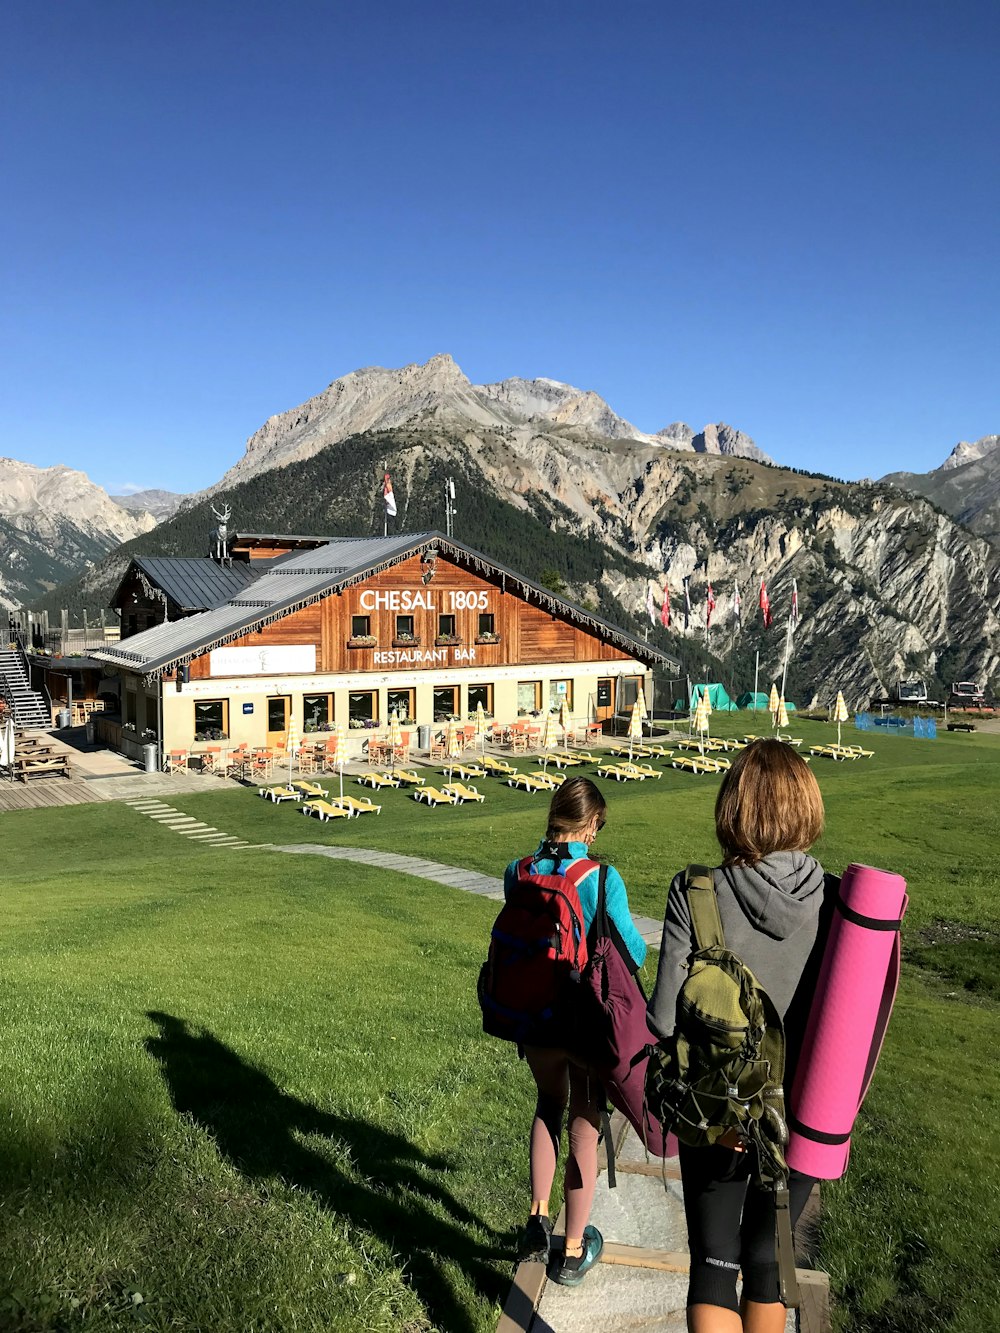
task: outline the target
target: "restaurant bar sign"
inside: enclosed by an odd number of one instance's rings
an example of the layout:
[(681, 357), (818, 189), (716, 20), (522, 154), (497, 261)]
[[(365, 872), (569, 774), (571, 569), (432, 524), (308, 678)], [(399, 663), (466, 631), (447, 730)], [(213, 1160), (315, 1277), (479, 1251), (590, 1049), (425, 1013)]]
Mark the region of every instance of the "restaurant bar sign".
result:
[(316, 644), (302, 645), (271, 645), (259, 647), (223, 647), (210, 652), (210, 671), (212, 676), (238, 676), (300, 674), (314, 673), (316, 669)]

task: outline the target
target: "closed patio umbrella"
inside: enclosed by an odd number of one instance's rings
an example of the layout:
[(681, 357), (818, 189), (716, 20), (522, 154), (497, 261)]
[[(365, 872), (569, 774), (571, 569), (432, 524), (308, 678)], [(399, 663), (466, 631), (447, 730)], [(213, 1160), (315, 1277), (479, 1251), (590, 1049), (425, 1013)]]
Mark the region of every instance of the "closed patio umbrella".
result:
[(571, 726), (571, 719), (569, 706), (567, 701), (564, 697), (560, 704), (558, 717), (563, 733), (563, 745), (567, 745), (567, 740), (568, 732)]
[(838, 748), (841, 744), (841, 724), (849, 719), (849, 714), (842, 691), (838, 691), (834, 707), (833, 718), (837, 723), (838, 727)]
[(642, 740), (642, 715), (640, 709), (639, 698), (638, 695), (632, 709), (628, 731), (629, 744), (629, 759), (632, 760), (634, 743)]
[(289, 783), (291, 780), (294, 761), (301, 744), (301, 739), (297, 723), (294, 716), (290, 718), (286, 741), (286, 745), (289, 759)]
[(699, 700), (695, 713), (693, 726), (696, 732), (698, 732), (701, 743), (700, 750), (704, 755), (704, 737), (709, 733), (709, 719), (711, 711), (711, 706), (707, 694), (703, 692)]
[(780, 697), (779, 702), (776, 719), (776, 725), (778, 729), (788, 727), (788, 716), (784, 698)]
[[(543, 750), (547, 751), (557, 747), (559, 742), (558, 735), (558, 720), (555, 714), (549, 713), (546, 718), (541, 743)], [(543, 770), (546, 770), (548, 755), (543, 753)]]
[(402, 732), (397, 710), (393, 710), (390, 716), (388, 739), (390, 750), (391, 769), (394, 773), (396, 752), (402, 749)]
[(771, 720), (777, 727), (777, 705), (779, 705), (780, 700), (776, 684), (772, 684), (771, 691), (768, 695), (768, 712), (771, 713)]
[[(464, 746), (464, 734), (460, 732), (458, 723), (455, 718), (449, 718), (446, 729), (446, 757), (450, 761), (461, 757)], [(452, 774), (452, 769), (450, 765), (447, 773)]]
[(479, 741), (483, 755), (485, 752), (485, 748), (487, 732), (487, 722), (484, 708), (481, 700), (476, 704), (475, 715), (475, 736)]
[(332, 733), (333, 737), (332, 749), (329, 754), (330, 762), (338, 768), (340, 781), (340, 797), (343, 798), (343, 770), (346, 754), (346, 741), (343, 723), (337, 722)]

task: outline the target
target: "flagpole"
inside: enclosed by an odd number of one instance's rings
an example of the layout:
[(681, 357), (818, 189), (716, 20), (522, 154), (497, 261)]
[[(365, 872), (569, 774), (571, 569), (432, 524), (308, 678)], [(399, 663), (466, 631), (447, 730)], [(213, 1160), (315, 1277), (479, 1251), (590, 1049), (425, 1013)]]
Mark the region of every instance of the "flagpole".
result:
[(759, 648), (756, 652), (755, 663), (754, 692), (754, 703), (753, 710), (756, 717), (758, 709), (757, 706), (757, 697), (759, 673)]
[[(383, 498), (383, 526), (384, 530), (383, 535), (387, 538), (387, 526), (388, 512)], [(383, 461), (382, 465), (383, 477), (383, 493), (384, 491), (384, 478), (387, 471), (387, 462)]]
[(782, 676), (781, 699), (785, 700), (785, 690), (788, 664), (792, 638), (792, 620), (790, 615), (787, 622), (783, 672)]

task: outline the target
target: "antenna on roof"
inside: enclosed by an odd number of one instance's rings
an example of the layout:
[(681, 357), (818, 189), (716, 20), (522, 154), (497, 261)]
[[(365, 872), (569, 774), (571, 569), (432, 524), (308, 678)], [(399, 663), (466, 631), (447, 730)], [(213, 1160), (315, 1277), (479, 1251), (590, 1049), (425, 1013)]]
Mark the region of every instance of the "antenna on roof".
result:
[(454, 516), (456, 511), (455, 500), (455, 484), (453, 478), (449, 477), (445, 481), (446, 523), (446, 534), (450, 539), (453, 535), (454, 527)]

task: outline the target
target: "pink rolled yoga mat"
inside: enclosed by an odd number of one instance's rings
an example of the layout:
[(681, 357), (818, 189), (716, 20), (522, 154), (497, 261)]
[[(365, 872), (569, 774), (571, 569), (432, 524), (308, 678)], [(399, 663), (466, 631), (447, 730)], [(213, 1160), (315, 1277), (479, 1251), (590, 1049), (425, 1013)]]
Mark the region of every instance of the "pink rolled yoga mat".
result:
[(900, 925), (908, 903), (905, 880), (896, 874), (852, 863), (842, 877), (789, 1103), (790, 1138), (786, 1156), (789, 1166), (818, 1179), (839, 1179), (846, 1170), (854, 1121), (869, 1087), (882, 1045), (898, 984), (900, 964)]

